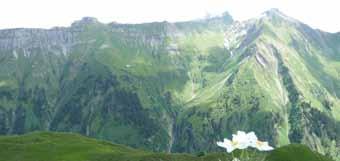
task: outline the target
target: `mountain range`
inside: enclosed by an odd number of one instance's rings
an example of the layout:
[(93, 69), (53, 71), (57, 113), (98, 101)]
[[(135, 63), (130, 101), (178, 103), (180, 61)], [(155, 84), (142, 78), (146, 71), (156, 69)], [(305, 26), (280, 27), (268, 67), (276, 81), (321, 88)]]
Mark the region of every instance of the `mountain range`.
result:
[(330, 33), (314, 29), (303, 23), (282, 13), (276, 9), (271, 9), (258, 17), (240, 22), (234, 20), (227, 12), (220, 16), (178, 23), (161, 22), (138, 24), (101, 23), (95, 18), (87, 17), (75, 22), (69, 27), (58, 27), (50, 29), (10, 29), (0, 30), (0, 135), (21, 134), (34, 131), (74, 132), (88, 136), (134, 147), (163, 152), (184, 152), (215, 151), (219, 149), (214, 142), (230, 135), (238, 130), (255, 131), (261, 139), (268, 140), (270, 144), (278, 147), (293, 143), (302, 143), (321, 153), (339, 160), (340, 156), (340, 33)]

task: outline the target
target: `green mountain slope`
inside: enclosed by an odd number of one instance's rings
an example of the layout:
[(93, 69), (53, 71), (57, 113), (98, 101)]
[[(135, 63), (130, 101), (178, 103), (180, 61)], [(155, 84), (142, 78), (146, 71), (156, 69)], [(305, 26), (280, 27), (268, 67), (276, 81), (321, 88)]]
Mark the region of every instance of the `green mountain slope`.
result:
[(227, 13), (222, 16), (201, 20), (176, 23), (165, 22), (141, 24), (103, 24), (92, 18), (85, 18), (66, 28), (40, 29), (18, 29), (0, 30), (0, 135), (20, 134), (40, 130), (75, 132), (120, 144), (162, 152), (183, 152), (216, 151), (217, 147), (213, 143), (230, 135), (237, 130), (254, 131), (263, 139), (278, 147), (293, 143), (302, 143), (319, 152), (340, 159), (340, 83), (340, 36), (313, 29), (302, 23), (275, 10), (270, 10), (259, 17), (242, 22), (234, 22)]
[[(223, 65), (218, 67), (223, 71), (219, 73), (220, 78), (210, 79), (215, 82), (198, 90), (194, 98), (187, 102), (186, 111), (180, 114), (179, 132), (178, 136), (179, 144), (175, 146), (180, 151), (209, 148), (214, 139), (223, 136), (230, 136), (230, 131), (236, 131), (240, 129), (247, 131), (253, 130), (263, 138), (269, 139), (272, 144), (280, 146), (292, 143), (303, 143), (323, 153), (339, 159), (339, 134), (340, 130), (339, 117), (339, 103), (338, 92), (340, 77), (336, 74), (339, 69), (339, 46), (334, 46), (334, 35), (315, 30), (275, 10), (264, 13), (261, 17), (238, 23), (234, 23), (226, 31), (225, 45), (230, 55), (227, 59), (221, 58), (225, 60)], [(202, 76), (206, 72), (202, 70)]]
[[(117, 143), (123, 143), (135, 147), (141, 147), (158, 151), (170, 151), (174, 140), (172, 136), (175, 122), (177, 109), (182, 107), (181, 103), (176, 101), (173, 92), (182, 90), (189, 78), (187, 67), (191, 57), (191, 53), (181, 54), (175, 41), (176, 35), (188, 35), (205, 37), (211, 40), (218, 38), (223, 41), (222, 33), (224, 28), (233, 21), (226, 12), (224, 16), (201, 20), (171, 24), (167, 22), (132, 25), (118, 24), (103, 24), (92, 18), (85, 18), (72, 24), (70, 28), (54, 28), (49, 30), (35, 29), (13, 29), (0, 31), (1, 38), (0, 49), (1, 54), (0, 75), (0, 134), (18, 134), (38, 130), (67, 131), (78, 132), (86, 135), (108, 140)], [(197, 37), (194, 41), (201, 41)], [(213, 42), (207, 46), (215, 45)]]
[[(106, 142), (88, 138), (80, 135), (65, 133), (37, 132), (18, 136), (0, 137), (0, 149), (1, 161), (50, 161), (85, 161), (83, 160), (92, 161), (138, 161), (162, 160), (167, 161), (192, 161), (197, 160), (208, 161), (229, 160), (230, 156), (224, 153), (214, 153), (197, 156), (186, 154), (177, 154), (155, 153), (129, 148), (125, 146), (113, 144)], [(268, 155), (268, 161), (277, 161), (281, 160), (298, 161), (332, 161), (316, 153), (301, 145), (291, 145), (276, 150), (269, 154)]]

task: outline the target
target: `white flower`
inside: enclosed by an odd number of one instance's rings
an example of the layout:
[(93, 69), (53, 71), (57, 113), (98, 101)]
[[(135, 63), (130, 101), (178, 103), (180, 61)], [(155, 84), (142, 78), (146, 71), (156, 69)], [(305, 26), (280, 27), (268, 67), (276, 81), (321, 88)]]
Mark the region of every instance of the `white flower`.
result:
[(232, 140), (224, 139), (224, 141), (222, 142), (217, 142), (217, 145), (226, 149), (228, 153), (229, 153), (236, 149), (244, 149), (248, 148), (249, 144), (248, 142), (248, 138), (246, 133), (242, 131), (238, 131), (236, 136), (233, 134)]
[(256, 148), (261, 151), (269, 151), (274, 149), (273, 147), (269, 146), (268, 142), (265, 142), (259, 141), (257, 137), (254, 132), (251, 132), (247, 134), (247, 136), (248, 142), (250, 147)]
[(269, 151), (274, 149), (273, 147), (269, 146), (268, 142), (265, 142), (259, 141), (257, 137), (254, 132), (251, 132), (247, 133), (243, 131), (237, 131), (237, 132), (236, 136), (234, 133), (232, 136), (232, 140), (224, 139), (224, 141), (222, 142), (217, 142), (217, 145), (226, 149), (228, 153), (230, 153), (236, 149), (245, 149), (249, 147), (252, 147), (257, 149), (261, 151)]
[(249, 141), (248, 136), (245, 132), (241, 131), (237, 131), (237, 132), (236, 136), (235, 134), (233, 134), (232, 141), (237, 143), (237, 148), (240, 149), (245, 149), (249, 147)]
[(230, 153), (234, 150), (236, 149), (236, 143), (233, 142), (227, 139), (226, 140), (225, 138), (223, 142), (217, 142), (217, 145), (221, 147), (226, 149), (228, 153)]
[(268, 142), (257, 141), (256, 144), (256, 148), (261, 151), (270, 151), (274, 149), (273, 147), (269, 146)]

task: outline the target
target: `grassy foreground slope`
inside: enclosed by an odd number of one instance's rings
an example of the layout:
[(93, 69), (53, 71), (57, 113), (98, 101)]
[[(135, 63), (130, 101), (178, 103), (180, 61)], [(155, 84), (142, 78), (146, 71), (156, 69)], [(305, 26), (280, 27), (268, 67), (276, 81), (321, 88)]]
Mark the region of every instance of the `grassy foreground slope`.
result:
[[(225, 153), (216, 153), (206, 154), (201, 157), (187, 154), (175, 154), (155, 153), (129, 148), (125, 146), (113, 144), (103, 141), (93, 139), (76, 134), (66, 133), (38, 132), (17, 136), (4, 136), (0, 137), (0, 160), (3, 161), (151, 161), (155, 160), (172, 161), (227, 161), (232, 159)], [(302, 145), (295, 144), (279, 148), (268, 154), (267, 159), (269, 161), (332, 161), (312, 151), (308, 148)]]

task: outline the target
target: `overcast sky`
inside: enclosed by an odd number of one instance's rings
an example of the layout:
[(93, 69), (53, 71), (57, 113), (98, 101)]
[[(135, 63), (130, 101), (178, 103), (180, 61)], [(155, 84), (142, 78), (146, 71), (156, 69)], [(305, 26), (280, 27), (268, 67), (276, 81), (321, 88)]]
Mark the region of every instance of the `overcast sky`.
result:
[(302, 21), (310, 26), (330, 32), (340, 32), (340, 0), (0, 0), (0, 28), (36, 27), (41, 28), (49, 28), (55, 26), (68, 26), (74, 21), (86, 16), (96, 17), (102, 22), (106, 23), (115, 21), (122, 23), (136, 23), (166, 20), (172, 22), (201, 18), (205, 17), (207, 13), (214, 14), (218, 14), (227, 11), (237, 20), (243, 20), (258, 16), (263, 12), (271, 8), (277, 8), (286, 14)]

